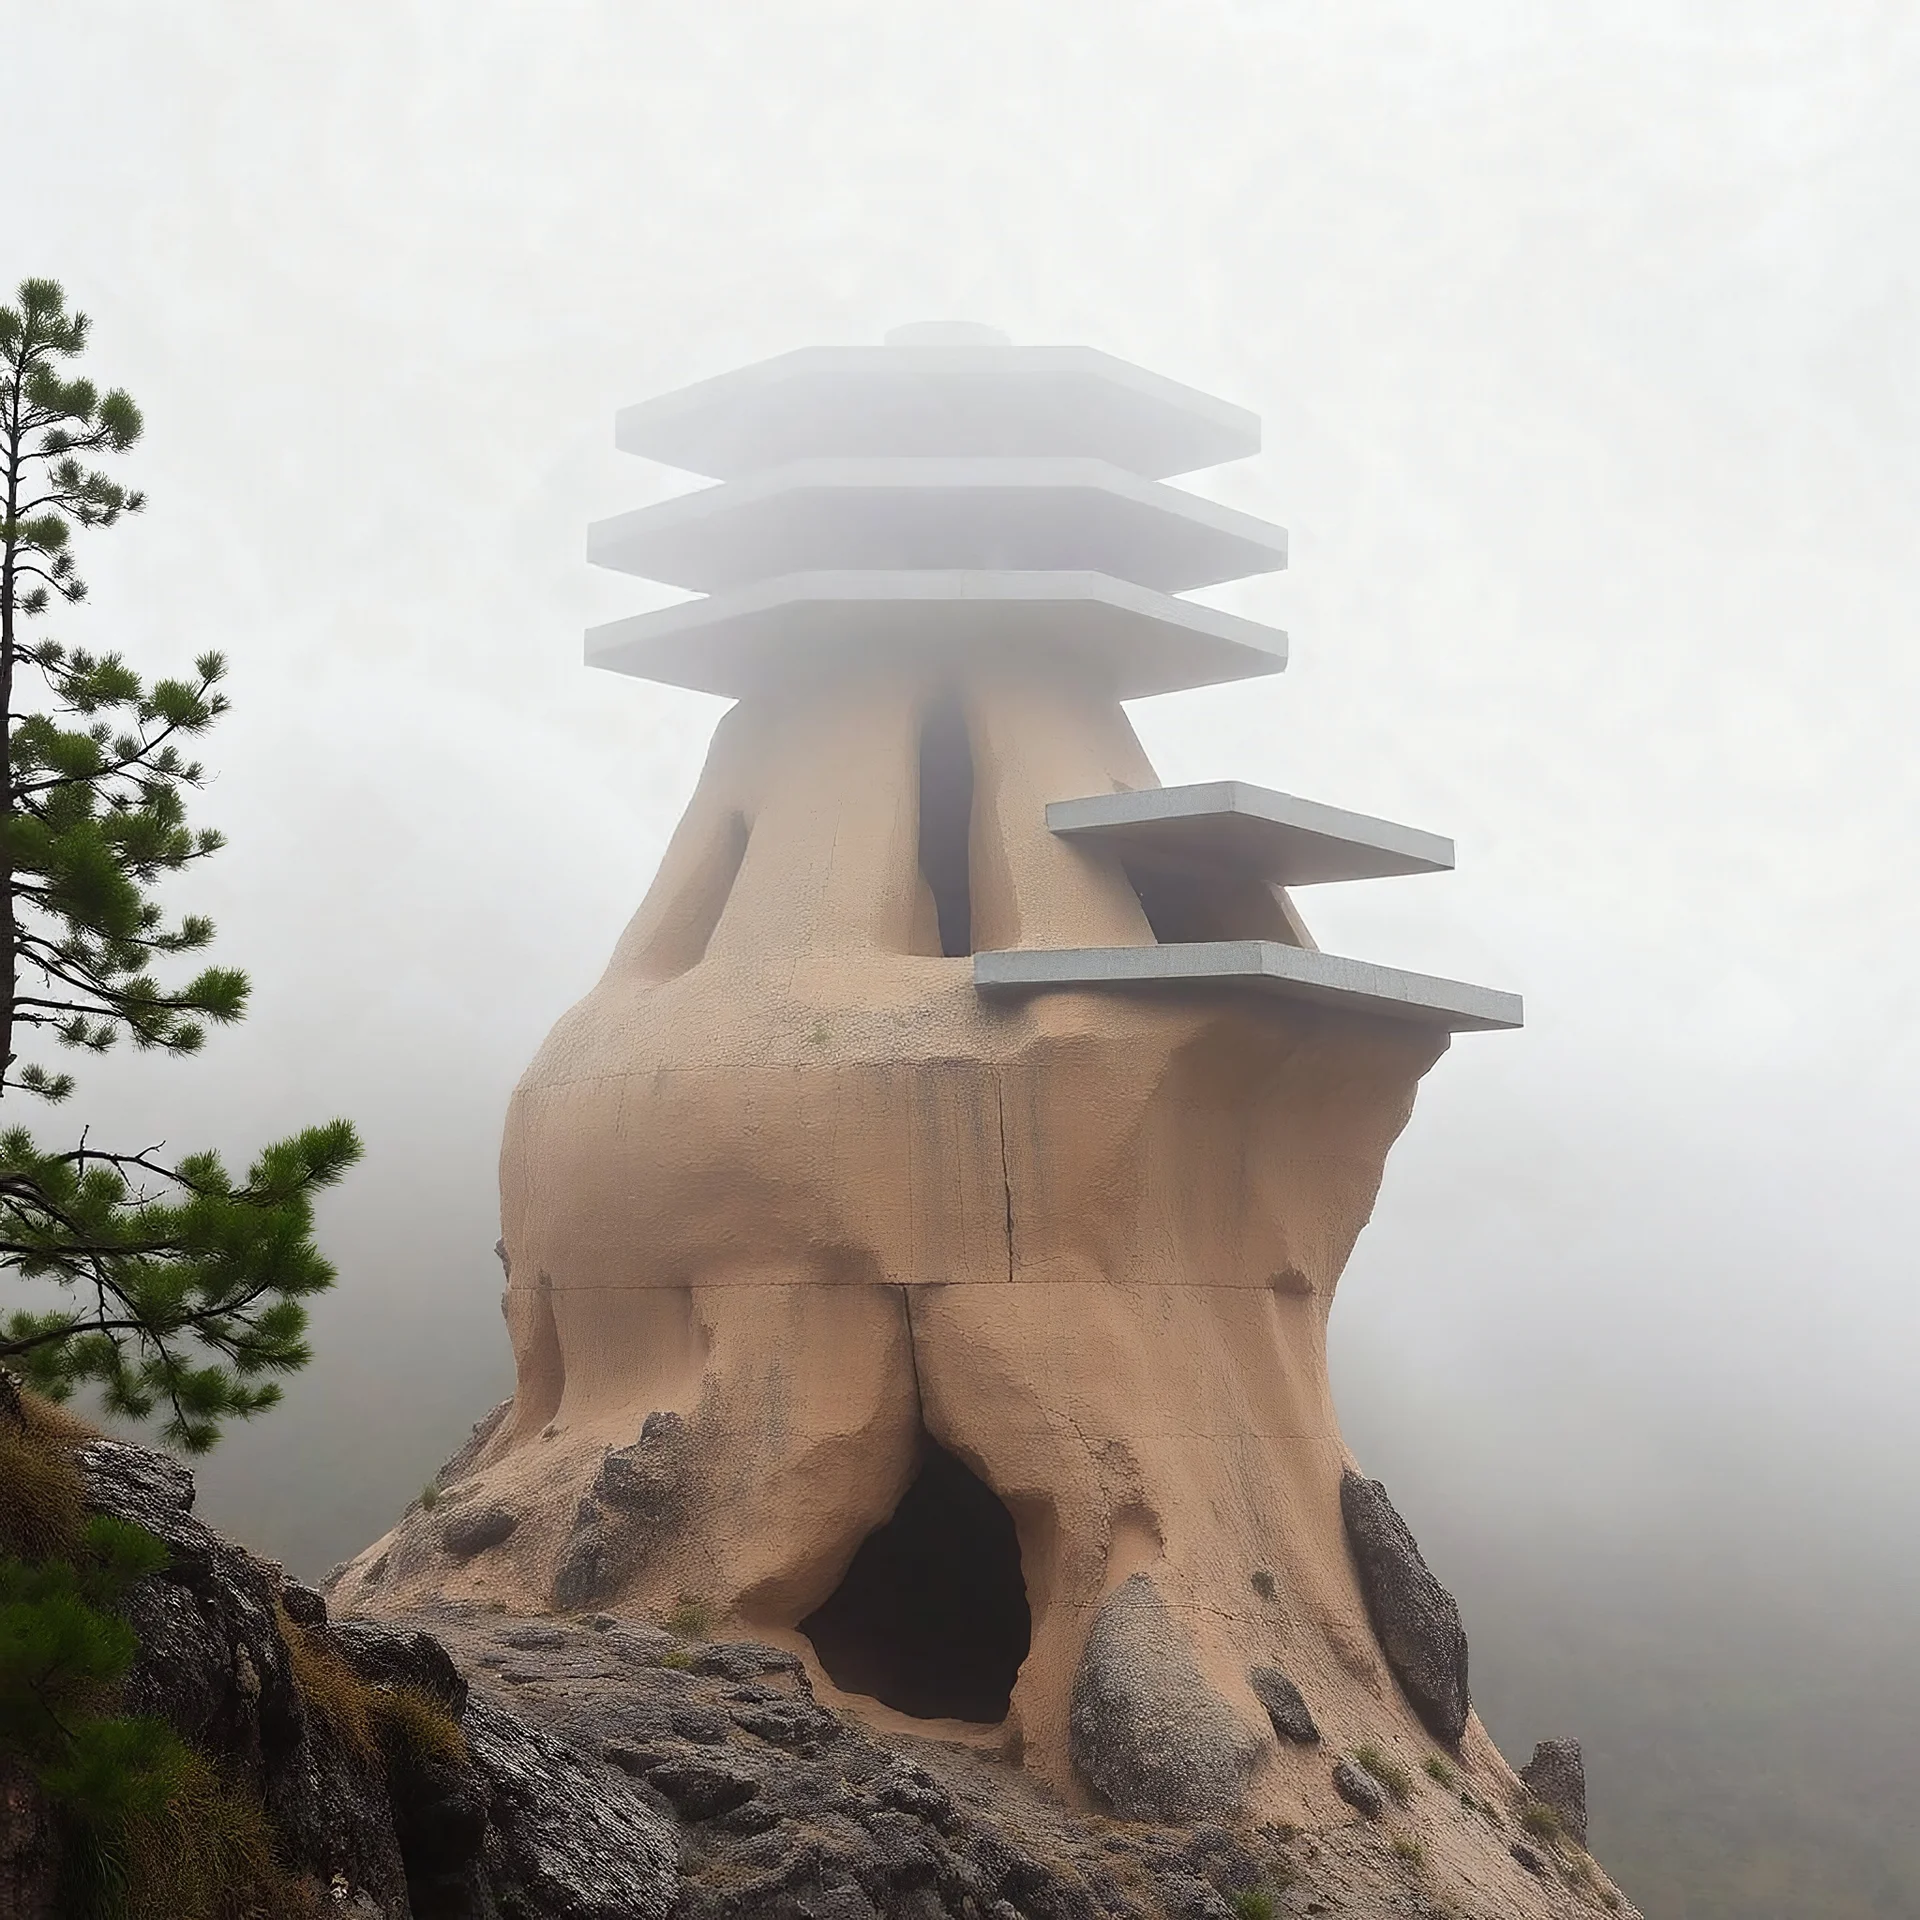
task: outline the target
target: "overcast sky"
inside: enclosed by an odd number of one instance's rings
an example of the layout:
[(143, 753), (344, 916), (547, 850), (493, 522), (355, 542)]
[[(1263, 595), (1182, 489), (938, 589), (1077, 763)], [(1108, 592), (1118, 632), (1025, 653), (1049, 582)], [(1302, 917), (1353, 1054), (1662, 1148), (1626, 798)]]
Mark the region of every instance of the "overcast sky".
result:
[(869, 341), (912, 319), (980, 319), (1023, 341), (1090, 343), (1258, 411), (1267, 451), (1189, 484), (1292, 529), (1292, 571), (1218, 596), (1293, 635), (1284, 677), (1134, 710), (1164, 779), (1239, 776), (1456, 836), (1458, 874), (1309, 893), (1301, 903), (1323, 947), (1524, 991), (1526, 1032), (1463, 1038), (1429, 1078), (1340, 1296), (1333, 1331), (1350, 1435), (1414, 1507), (1551, 1505), (1609, 1542), (1740, 1514), (1865, 1555), (1915, 1526), (1915, 1152), (1916, 518), (1920, 489), (1920, 27), (1900, 4), (1268, 4), (1263, 0), (706, 0), (702, 3), (10, 5), (6, 276), (55, 274), (97, 321), (91, 369), (142, 401), (144, 519), (84, 543), (94, 595), (60, 630), (162, 670), (213, 644), (231, 654), (235, 712), (210, 742), (204, 816), (233, 846), (185, 890), (257, 981), (254, 1017), (194, 1061), (91, 1069), (73, 1111), (101, 1133), (247, 1146), (337, 1110), (362, 1125), (370, 1158), (326, 1215), (343, 1277), (287, 1409), (219, 1453), (203, 1476), (212, 1512), (312, 1572), (370, 1537), (505, 1386), (492, 1170), (506, 1093), (551, 1021), (598, 973), (690, 791), (720, 703), (584, 670), (582, 628), (647, 603), (645, 586), (585, 568), (585, 523), (687, 484), (610, 450), (615, 406), (800, 344)]

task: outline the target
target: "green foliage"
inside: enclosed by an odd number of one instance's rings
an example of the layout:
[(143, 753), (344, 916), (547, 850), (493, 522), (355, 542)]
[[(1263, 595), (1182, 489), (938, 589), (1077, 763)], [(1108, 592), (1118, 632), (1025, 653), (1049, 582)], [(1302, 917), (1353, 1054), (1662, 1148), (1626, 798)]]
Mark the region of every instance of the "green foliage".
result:
[(430, 1512), (436, 1507), (441, 1496), (439, 1489), (434, 1483), (430, 1482), (423, 1486), (419, 1496), (419, 1505), (423, 1511)]
[(135, 1635), (112, 1609), (134, 1583), (166, 1566), (166, 1547), (140, 1529), (102, 1515), (87, 1522), (72, 1559), (0, 1557), (0, 1752), (27, 1771), (69, 1820), (91, 1830), (113, 1829), (161, 1808), (180, 1780), (185, 1751), (169, 1728), (152, 1719), (120, 1717), (113, 1712), (119, 1688), (138, 1650)]
[(1563, 1825), (1556, 1810), (1540, 1801), (1530, 1801), (1519, 1811), (1520, 1824), (1532, 1836), (1550, 1844), (1558, 1844), (1563, 1837)]
[(1436, 1754), (1428, 1756), (1424, 1763), (1424, 1770), (1430, 1778), (1443, 1788), (1451, 1789), (1454, 1785), (1457, 1777), (1454, 1769), (1445, 1759)]
[[(74, 1092), (74, 1075), (21, 1052), (34, 1040), (98, 1055), (125, 1038), (138, 1048), (188, 1055), (201, 1047), (208, 1026), (241, 1019), (249, 991), (243, 972), (213, 965), (170, 985), (156, 968), (209, 945), (215, 929), (203, 915), (168, 918), (154, 889), (223, 845), (220, 834), (188, 825), (186, 799), (205, 779), (190, 745), (227, 711), (224, 658), (203, 652), (188, 676), (144, 681), (119, 654), (66, 646), (27, 624), (84, 596), (72, 549), (76, 532), (108, 527), (145, 501), (91, 461), (131, 450), (143, 426), (131, 397), (60, 370), (87, 345), (88, 324), (53, 281), (27, 280), (0, 314), (0, 1028), (0, 1091), (60, 1102)], [(250, 1416), (279, 1398), (273, 1376), (305, 1364), (306, 1301), (334, 1279), (313, 1241), (312, 1196), (339, 1179), (361, 1153), (353, 1128), (339, 1120), (267, 1146), (242, 1181), (212, 1153), (111, 1152), (92, 1145), (85, 1129), (73, 1147), (47, 1150), (21, 1125), (0, 1130), (0, 1265), (61, 1290), (62, 1306), (12, 1312), (0, 1325), (0, 1357), (53, 1399), (93, 1384), (113, 1413), (139, 1420), (164, 1408), (167, 1437), (190, 1451), (211, 1446), (226, 1419)], [(44, 696), (30, 705), (24, 691), (36, 679)]]
[(1231, 1905), (1237, 1920), (1274, 1920), (1280, 1909), (1273, 1893), (1264, 1888), (1240, 1890), (1232, 1896)]
[(1397, 1803), (1404, 1805), (1410, 1801), (1414, 1779), (1407, 1769), (1392, 1759), (1376, 1744), (1367, 1741), (1353, 1748), (1352, 1758), (1379, 1782)]
[(1397, 1834), (1391, 1840), (1391, 1848), (1396, 1857), (1404, 1863), (1416, 1869), (1424, 1864), (1425, 1854), (1423, 1844), (1412, 1836)]
[(695, 1595), (682, 1593), (663, 1623), (668, 1632), (683, 1640), (692, 1641), (704, 1639), (711, 1628), (711, 1609), (705, 1601)]

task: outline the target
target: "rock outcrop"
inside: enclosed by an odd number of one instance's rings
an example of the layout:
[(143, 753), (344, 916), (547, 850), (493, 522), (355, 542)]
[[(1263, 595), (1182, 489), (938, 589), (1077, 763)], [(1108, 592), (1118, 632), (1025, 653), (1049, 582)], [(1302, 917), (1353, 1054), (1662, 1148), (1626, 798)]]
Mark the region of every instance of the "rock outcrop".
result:
[(1408, 1527), (1391, 1504), (1383, 1485), (1349, 1470), (1343, 1477), (1340, 1492), (1341, 1509), (1371, 1621), (1380, 1644), (1406, 1696), (1427, 1729), (1448, 1747), (1457, 1747), (1466, 1729), (1469, 1709), (1467, 1640), (1453, 1596), (1431, 1574)]
[(1520, 1778), (1538, 1801), (1553, 1809), (1563, 1829), (1582, 1847), (1587, 1843), (1586, 1784), (1582, 1752), (1578, 1741), (1567, 1739), (1538, 1742), (1531, 1758), (1520, 1770)]
[(1219, 1818), (1236, 1810), (1262, 1748), (1247, 1726), (1209, 1689), (1179, 1626), (1145, 1572), (1137, 1572), (1106, 1597), (1087, 1640), (1072, 1695), (1070, 1737), (1074, 1764), (1112, 1809), (1124, 1818), (1174, 1822)]

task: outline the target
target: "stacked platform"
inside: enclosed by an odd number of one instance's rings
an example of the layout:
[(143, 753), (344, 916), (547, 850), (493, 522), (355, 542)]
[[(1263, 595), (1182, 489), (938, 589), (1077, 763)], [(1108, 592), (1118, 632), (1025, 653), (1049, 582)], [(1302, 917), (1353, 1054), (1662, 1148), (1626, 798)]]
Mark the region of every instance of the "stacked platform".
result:
[[(622, 411), (617, 445), (722, 483), (592, 526), (588, 556), (597, 564), (697, 591), (702, 597), (590, 630), (588, 661), (614, 671), (742, 699), (801, 681), (923, 659), (978, 669), (996, 658), (1045, 656), (1069, 663), (1094, 698), (1128, 699), (1278, 672), (1287, 660), (1284, 633), (1177, 597), (1182, 591), (1285, 567), (1285, 531), (1163, 484), (1164, 479), (1258, 451), (1259, 421), (1247, 412), (1087, 348), (1014, 346), (986, 328), (900, 329), (884, 346), (796, 351)], [(1053, 833), (1109, 843), (1147, 864), (1234, 870), (1283, 886), (1448, 869), (1453, 847), (1440, 837), (1233, 782), (1056, 801), (1046, 815)], [(983, 992), (1238, 985), (1459, 1030), (1519, 1025), (1518, 998), (1265, 941), (1204, 941), (1145, 947), (975, 954), (975, 985)]]

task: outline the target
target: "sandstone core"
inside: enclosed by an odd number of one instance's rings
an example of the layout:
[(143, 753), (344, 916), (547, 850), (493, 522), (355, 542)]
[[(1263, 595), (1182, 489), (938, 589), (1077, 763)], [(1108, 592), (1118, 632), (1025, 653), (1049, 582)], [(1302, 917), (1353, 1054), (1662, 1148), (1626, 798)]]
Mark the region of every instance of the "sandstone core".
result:
[(597, 986), (561, 1018), (512, 1097), (500, 1167), (515, 1397), (422, 1508), (346, 1570), (335, 1604), (383, 1611), (430, 1599), (673, 1621), (798, 1652), (821, 1696), (877, 1726), (974, 1741), (1021, 1761), (1072, 1802), (1139, 1819), (1347, 1819), (1331, 1766), (1359, 1744), (1513, 1783), (1464, 1699), (1464, 1639), (1435, 1656), (1460, 1685), (1455, 1707), (1417, 1707), (1383, 1653), (1382, 1599), (1362, 1582), (1341, 1495), (1354, 1470), (1328, 1392), (1326, 1318), (1420, 1080), (1459, 1030), (1518, 1025), (1513, 997), (1318, 953), (1287, 887), (1450, 866), (1447, 841), (1242, 785), (1162, 790), (1123, 712), (1122, 699), (1278, 670), (1283, 636), (1179, 598), (1187, 588), (1285, 564), (1281, 532), (1166, 485), (1165, 477), (1257, 449), (1252, 416), (1097, 353), (936, 328), (875, 347), (793, 353), (623, 413), (620, 442), (721, 482), (594, 529), (594, 557), (705, 595), (590, 635), (595, 662), (734, 696), (659, 872)]

